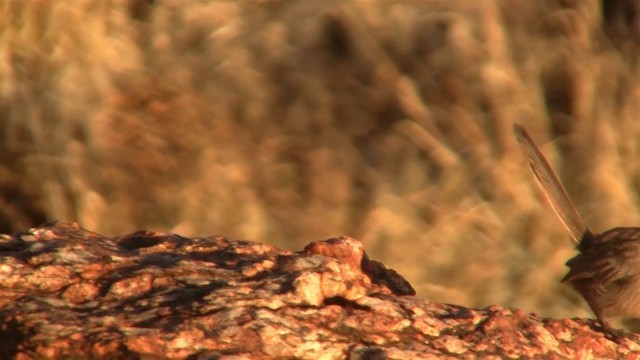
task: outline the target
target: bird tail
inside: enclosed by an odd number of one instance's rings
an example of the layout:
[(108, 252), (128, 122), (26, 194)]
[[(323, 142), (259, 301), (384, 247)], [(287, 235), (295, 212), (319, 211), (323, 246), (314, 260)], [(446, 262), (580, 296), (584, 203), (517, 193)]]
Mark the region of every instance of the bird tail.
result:
[(555, 173), (544, 156), (533, 141), (524, 127), (518, 124), (514, 124), (514, 133), (523, 153), (524, 153), (535, 177), (543, 192), (555, 212), (571, 235), (573, 241), (578, 244), (586, 233), (590, 233), (589, 229), (583, 221), (566, 191), (558, 179)]

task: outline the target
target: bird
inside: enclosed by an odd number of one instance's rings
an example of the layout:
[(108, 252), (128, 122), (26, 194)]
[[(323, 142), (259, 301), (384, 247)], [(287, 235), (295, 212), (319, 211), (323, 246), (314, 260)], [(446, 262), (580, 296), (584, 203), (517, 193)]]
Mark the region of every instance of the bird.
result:
[(565, 263), (569, 270), (560, 282), (567, 283), (583, 297), (606, 333), (613, 334), (618, 333), (605, 319), (619, 316), (640, 317), (640, 227), (617, 227), (601, 233), (594, 232), (585, 224), (562, 184), (544, 156), (523, 126), (516, 123), (513, 128), (517, 142), (526, 158), (536, 180), (549, 203), (569, 233), (579, 252)]

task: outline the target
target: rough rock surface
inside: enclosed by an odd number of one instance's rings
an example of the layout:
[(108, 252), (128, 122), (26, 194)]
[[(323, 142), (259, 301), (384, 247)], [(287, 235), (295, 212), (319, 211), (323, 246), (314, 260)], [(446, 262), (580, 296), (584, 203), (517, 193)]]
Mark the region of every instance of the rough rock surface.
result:
[(144, 231), (110, 239), (82, 229), (75, 224), (56, 223), (32, 229), (24, 233), (0, 236), (0, 354), (8, 358), (186, 358), (258, 359), (262, 358), (355, 359), (474, 358), (632, 358), (640, 355), (640, 337), (629, 333), (611, 341), (600, 332), (597, 324), (590, 320), (562, 320), (546, 319), (520, 311), (496, 306), (481, 310), (430, 302), (413, 296), (414, 290), (399, 274), (367, 258), (359, 241), (346, 237), (311, 243), (302, 252), (293, 253), (262, 244), (214, 237), (188, 239), (177, 235)]

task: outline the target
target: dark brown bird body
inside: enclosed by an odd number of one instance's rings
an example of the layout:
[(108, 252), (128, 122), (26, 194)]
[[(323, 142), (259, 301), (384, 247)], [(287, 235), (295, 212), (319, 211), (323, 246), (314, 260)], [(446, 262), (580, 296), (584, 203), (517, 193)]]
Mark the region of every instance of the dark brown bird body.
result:
[(568, 283), (582, 295), (589, 304), (598, 319), (602, 321), (605, 316), (629, 316), (640, 317), (640, 228), (630, 227), (613, 228), (601, 234), (592, 234), (587, 231), (578, 246), (580, 253), (569, 260), (566, 264), (570, 269), (561, 281)]
[(514, 132), (523, 152), (527, 159), (537, 181), (552, 207), (569, 232), (580, 253), (565, 263), (570, 269), (561, 281), (569, 284), (582, 295), (600, 322), (607, 331), (613, 331), (604, 318), (608, 316), (623, 316), (640, 317), (640, 228), (632, 227), (622, 227), (611, 229), (600, 234), (594, 233), (585, 225), (565, 190), (550, 166), (522, 125), (514, 124)]

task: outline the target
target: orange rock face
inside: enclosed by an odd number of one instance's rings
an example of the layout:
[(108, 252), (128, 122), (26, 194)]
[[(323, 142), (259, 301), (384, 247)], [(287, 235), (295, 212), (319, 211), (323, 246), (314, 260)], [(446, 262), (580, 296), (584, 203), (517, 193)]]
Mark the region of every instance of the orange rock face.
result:
[(415, 292), (409, 283), (396, 272), (368, 258), (361, 243), (355, 239), (344, 237), (310, 243), (302, 252), (292, 253), (263, 244), (212, 237), (187, 239), (177, 235), (144, 231), (110, 239), (82, 229), (74, 224), (55, 223), (14, 235), (0, 236), (0, 352), (13, 358), (124, 357), (146, 356), (176, 358), (233, 355), (250, 358), (292, 357), (314, 359), (321, 355), (325, 358), (408, 358), (449, 357), (578, 358), (588, 356), (608, 358), (637, 356), (640, 347), (634, 334), (610, 342), (591, 321), (553, 320), (497, 306), (482, 310), (435, 303), (414, 297)]

